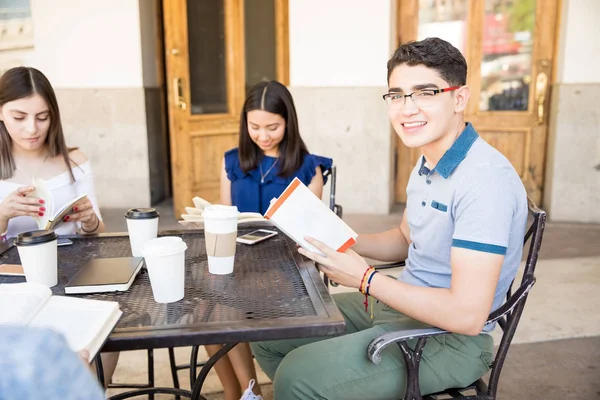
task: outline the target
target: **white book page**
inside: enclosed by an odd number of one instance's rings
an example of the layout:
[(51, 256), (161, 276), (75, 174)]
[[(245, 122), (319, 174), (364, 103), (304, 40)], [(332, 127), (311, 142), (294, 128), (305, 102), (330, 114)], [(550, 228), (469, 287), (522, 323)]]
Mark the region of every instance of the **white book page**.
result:
[(338, 249), (351, 238), (356, 238), (357, 234), (304, 185), (300, 184), (282, 204), (272, 217), (271, 221), (301, 246), (306, 249), (322, 255), (324, 254), (304, 240), (304, 236), (310, 236), (324, 243), (334, 249)]
[(74, 204), (78, 202), (88, 196), (84, 194), (72, 199), (68, 202), (60, 209), (55, 211), (55, 214), (52, 216), (50, 225), (45, 229), (53, 229), (60, 224), (61, 224), (65, 216), (69, 214)]
[(44, 206), (46, 209), (43, 216), (39, 217), (34, 217), (38, 225), (38, 228), (41, 230), (47, 229), (48, 223), (53, 217), (54, 213), (54, 209), (53, 198), (49, 189), (45, 181), (39, 178), (37, 179), (34, 178), (32, 183), (35, 188), (34, 192), (30, 194), (30, 196), (40, 198), (45, 201)]
[(30, 323), (30, 326), (50, 328), (64, 335), (71, 349), (75, 351), (86, 349), (92, 351), (89, 346), (98, 340), (97, 336), (104, 335), (103, 339), (110, 334), (111, 328), (107, 333), (105, 326), (108, 321), (114, 320), (115, 313), (121, 313), (116, 302), (66, 297), (62, 296), (52, 296)]
[(28, 283), (18, 283), (14, 284), (0, 284), (0, 324), (9, 324), (24, 325), (28, 324), (36, 314), (44, 305), (51, 295), (51, 290), (43, 285)]

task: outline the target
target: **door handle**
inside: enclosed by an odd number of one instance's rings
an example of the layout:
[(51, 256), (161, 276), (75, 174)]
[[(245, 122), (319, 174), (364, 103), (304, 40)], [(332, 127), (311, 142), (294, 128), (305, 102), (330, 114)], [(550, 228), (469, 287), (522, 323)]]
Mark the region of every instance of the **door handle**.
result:
[(183, 83), (182, 78), (174, 78), (174, 91), (175, 103), (177, 107), (184, 111), (187, 109), (187, 103), (185, 100), (183, 88)]
[(546, 115), (545, 110), (545, 104), (547, 96), (548, 80), (548, 76), (545, 72), (541, 72), (537, 75), (536, 82), (536, 91), (537, 113), (537, 125), (544, 125)]

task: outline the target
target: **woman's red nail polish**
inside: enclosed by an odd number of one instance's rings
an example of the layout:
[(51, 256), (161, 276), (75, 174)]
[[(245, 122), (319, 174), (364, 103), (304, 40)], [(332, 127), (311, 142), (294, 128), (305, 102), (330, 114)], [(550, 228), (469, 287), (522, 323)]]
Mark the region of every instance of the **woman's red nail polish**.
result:
[(39, 203), (42, 204), (46, 203), (45, 202), (43, 199), (39, 199)]
[(46, 210), (45, 207), (40, 207), (39, 210), (41, 211), (45, 211)]
[(70, 219), (70, 216), (66, 216), (64, 220), (67, 221)]
[(44, 213), (42, 212), (37, 213), (40, 215), (38, 216), (44, 216)]
[(73, 211), (78, 211), (78, 207), (73, 207)]

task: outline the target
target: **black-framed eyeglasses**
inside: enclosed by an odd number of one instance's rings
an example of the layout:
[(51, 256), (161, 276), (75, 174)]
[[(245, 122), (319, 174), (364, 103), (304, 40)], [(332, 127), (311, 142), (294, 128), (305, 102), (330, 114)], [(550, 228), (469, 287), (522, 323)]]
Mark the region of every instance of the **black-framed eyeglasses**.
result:
[(438, 89), (426, 89), (418, 90), (409, 94), (405, 94), (394, 92), (387, 93), (382, 96), (389, 108), (394, 109), (402, 109), (406, 104), (406, 98), (410, 97), (417, 107), (426, 107), (436, 104), (435, 96), (438, 94), (453, 91), (460, 88), (460, 86), (453, 86), (448, 88)]

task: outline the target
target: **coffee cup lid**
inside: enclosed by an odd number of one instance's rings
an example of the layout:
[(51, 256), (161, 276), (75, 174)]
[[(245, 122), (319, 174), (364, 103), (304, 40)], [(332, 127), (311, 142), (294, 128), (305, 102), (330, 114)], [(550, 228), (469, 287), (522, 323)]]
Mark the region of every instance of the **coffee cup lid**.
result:
[(174, 254), (183, 251), (187, 249), (187, 245), (180, 237), (172, 236), (165, 236), (146, 241), (143, 247), (142, 251), (143, 257), (161, 256), (165, 256)]
[(232, 217), (238, 218), (239, 212), (236, 206), (215, 205), (211, 205), (204, 208), (202, 217), (205, 219), (210, 218), (234, 218)]
[(51, 230), (37, 230), (35, 231), (25, 232), (18, 235), (14, 243), (18, 246), (23, 246), (36, 245), (45, 243), (50, 242), (57, 239), (57, 236), (55, 232)]
[(158, 212), (155, 208), (134, 208), (127, 210), (124, 218), (133, 219), (152, 219), (160, 216)]

